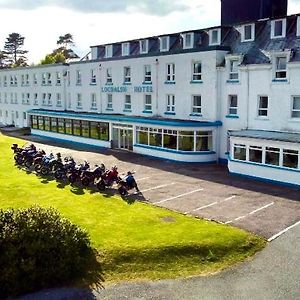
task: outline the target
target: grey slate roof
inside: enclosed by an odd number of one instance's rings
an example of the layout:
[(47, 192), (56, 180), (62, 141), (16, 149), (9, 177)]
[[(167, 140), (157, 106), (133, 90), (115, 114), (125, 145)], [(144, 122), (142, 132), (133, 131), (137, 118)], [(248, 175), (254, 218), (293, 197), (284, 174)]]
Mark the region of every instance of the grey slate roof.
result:
[(239, 131), (231, 131), (229, 134), (234, 137), (242, 137), (260, 139), (268, 140), (279, 141), (294, 143), (300, 143), (300, 133), (280, 132), (274, 131), (254, 130), (243, 130)]

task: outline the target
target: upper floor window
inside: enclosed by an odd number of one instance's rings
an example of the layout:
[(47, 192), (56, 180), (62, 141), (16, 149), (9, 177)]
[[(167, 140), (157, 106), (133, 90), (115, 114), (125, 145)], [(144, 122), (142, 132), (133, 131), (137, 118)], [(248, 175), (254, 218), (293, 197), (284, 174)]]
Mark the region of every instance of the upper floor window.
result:
[(61, 94), (60, 93), (56, 93), (56, 105), (57, 107), (61, 107), (62, 103), (61, 102)]
[(107, 103), (106, 110), (113, 110), (113, 94), (107, 94)]
[(194, 33), (186, 33), (182, 35), (183, 37), (183, 49), (188, 49), (193, 48), (194, 44)]
[(258, 117), (267, 117), (268, 115), (268, 96), (259, 96), (258, 101)]
[(201, 81), (202, 79), (202, 66), (201, 62), (195, 62), (194, 61), (193, 66), (192, 81)]
[(125, 111), (131, 111), (132, 106), (131, 105), (131, 95), (125, 95), (125, 99), (124, 108)]
[(149, 41), (147, 40), (141, 40), (139, 41), (140, 47), (140, 52), (141, 54), (145, 54), (149, 52), (148, 51)]
[(193, 95), (192, 98), (192, 114), (201, 114), (202, 111), (200, 110), (202, 109), (201, 106), (201, 95)]
[(124, 83), (131, 83), (131, 68), (129, 67), (124, 67)]
[(111, 68), (107, 68), (106, 71), (106, 84), (112, 84), (112, 70)]
[(230, 60), (229, 63), (230, 63), (229, 74), (229, 79), (232, 80), (237, 80), (239, 79), (238, 68), (239, 61), (237, 60)]
[(45, 85), (46, 83), (46, 73), (42, 73), (42, 85)]
[(175, 95), (169, 95), (171, 94), (167, 95), (166, 111), (167, 112), (171, 113), (175, 113)]
[(77, 95), (77, 102), (76, 105), (77, 103), (77, 108), (82, 108), (82, 96), (79, 92)]
[(25, 74), (25, 84), (28, 85), (29, 85), (29, 74)]
[(152, 110), (152, 95), (150, 94), (146, 94), (144, 100), (144, 111), (149, 112), (153, 111)]
[(285, 37), (286, 33), (286, 19), (282, 19), (278, 20), (272, 20), (271, 23), (271, 38), (280, 38)]
[(97, 102), (96, 95), (97, 94), (93, 93), (91, 95), (91, 109), (97, 109)]
[(48, 93), (48, 105), (51, 106), (52, 104), (52, 94), (50, 93)]
[(300, 96), (293, 96), (292, 99), (292, 110), (291, 117), (294, 118), (300, 118)]
[(38, 105), (38, 93), (34, 93), (34, 105)]
[(166, 81), (170, 81), (173, 82), (175, 81), (175, 64), (173, 63), (169, 64), (167, 64), (167, 68)]
[(34, 73), (33, 76), (33, 84), (36, 85), (38, 81), (37, 80), (37, 74)]
[(56, 83), (57, 85), (61, 85), (61, 73), (60, 72), (56, 72)]
[(238, 98), (237, 95), (229, 95), (228, 100), (228, 114), (231, 115), (237, 115), (238, 102)]
[(25, 83), (25, 76), (23, 73), (21, 76), (21, 85), (23, 86)]
[(126, 43), (122, 43), (122, 56), (128, 56), (130, 53), (130, 43), (128, 42)]
[(221, 32), (219, 28), (217, 29), (213, 29), (209, 31), (209, 44), (212, 45), (219, 45), (221, 42)]
[(14, 77), (14, 85), (17, 86), (18, 82), (16, 74)]
[(51, 75), (51, 73), (47, 73), (47, 84), (50, 85), (52, 84)]
[(14, 80), (13, 75), (10, 75), (10, 85), (13, 86), (14, 84)]
[(106, 45), (105, 48), (105, 58), (109, 58), (112, 57), (113, 53), (113, 46), (111, 45)]
[(161, 52), (168, 51), (169, 51), (169, 36), (162, 36), (164, 37), (160, 37), (160, 50)]
[(275, 58), (275, 79), (286, 79), (287, 75), (287, 56), (281, 57), (280, 56)]
[(250, 41), (254, 41), (255, 33), (255, 25), (253, 24), (247, 24), (243, 26), (242, 27), (242, 41), (245, 42)]
[(96, 84), (96, 74), (94, 69), (92, 69), (91, 72), (91, 79), (90, 83), (92, 84)]
[[(42, 95), (42, 105), (46, 105), (47, 103), (47, 95), (48, 94), (44, 93)], [(23, 93), (22, 95), (22, 103), (23, 101)]]
[(77, 85), (81, 85), (82, 81), (81, 71), (79, 70), (77, 70), (76, 73), (76, 83)]
[(144, 68), (144, 82), (146, 83), (150, 83), (152, 79), (151, 78), (151, 65), (145, 65)]
[(6, 86), (7, 86), (7, 76), (5, 75), (3, 79), (3, 85)]

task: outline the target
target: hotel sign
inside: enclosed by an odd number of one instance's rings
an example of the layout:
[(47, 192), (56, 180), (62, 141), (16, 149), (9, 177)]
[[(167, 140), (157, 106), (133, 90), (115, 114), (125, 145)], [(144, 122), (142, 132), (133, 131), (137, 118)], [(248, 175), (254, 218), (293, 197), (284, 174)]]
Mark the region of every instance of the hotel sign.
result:
[(143, 86), (145, 85), (139, 86), (135, 86), (133, 87), (124, 85), (122, 86), (106, 86), (101, 88), (101, 91), (104, 93), (128, 93), (132, 92), (137, 93), (151, 93), (153, 92), (153, 88), (152, 85)]

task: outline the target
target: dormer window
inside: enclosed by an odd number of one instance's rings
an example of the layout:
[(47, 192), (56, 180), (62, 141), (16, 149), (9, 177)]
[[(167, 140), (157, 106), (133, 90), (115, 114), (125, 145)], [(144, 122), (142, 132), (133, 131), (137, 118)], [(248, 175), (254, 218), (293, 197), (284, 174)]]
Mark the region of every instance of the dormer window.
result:
[(242, 27), (242, 42), (254, 41), (255, 37), (255, 25), (253, 24), (247, 24), (243, 26)]
[(188, 49), (193, 48), (194, 44), (194, 33), (187, 33), (182, 35), (183, 39), (183, 49)]
[(286, 19), (282, 19), (278, 20), (273, 20), (271, 23), (271, 38), (281, 38), (285, 37), (286, 33)]
[(141, 54), (145, 54), (148, 53), (148, 44), (149, 44), (148, 40), (140, 40), (140, 52)]
[(113, 51), (112, 45), (106, 45), (105, 48), (105, 58), (109, 58), (112, 57), (113, 52), (112, 49)]
[(128, 43), (122, 43), (122, 56), (128, 56), (130, 53), (130, 43), (126, 42)]
[(160, 51), (162, 52), (169, 51), (169, 36), (163, 36), (165, 37), (161, 37), (160, 40)]
[(221, 34), (220, 34), (221, 32), (219, 28), (217, 29), (213, 29), (209, 31), (210, 43), (208, 44), (213, 45), (219, 45), (221, 42)]

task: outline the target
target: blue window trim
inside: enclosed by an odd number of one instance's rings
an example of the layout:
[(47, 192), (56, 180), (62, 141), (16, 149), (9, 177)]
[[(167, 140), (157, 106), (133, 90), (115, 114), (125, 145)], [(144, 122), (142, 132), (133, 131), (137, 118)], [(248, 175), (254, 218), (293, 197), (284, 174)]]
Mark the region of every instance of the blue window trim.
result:
[(113, 111), (113, 108), (106, 108), (106, 111)]
[(90, 110), (97, 110), (97, 107), (91, 107)]
[(287, 78), (279, 79), (281, 78), (276, 78), (272, 80), (272, 82), (281, 83), (279, 82), (283, 83), (287, 83), (288, 81), (288, 79)]
[(192, 80), (191, 79), (190, 84), (203, 84), (203, 81), (201, 80)]
[(149, 149), (157, 151), (167, 152), (171, 153), (189, 155), (213, 155), (217, 153), (214, 151), (195, 151), (197, 152), (191, 151), (186, 151), (170, 149), (159, 147), (146, 145), (140, 144), (135, 144), (132, 146), (142, 148)]
[(176, 84), (176, 82), (174, 81), (165, 81), (164, 84), (173, 85), (171, 84)]
[(132, 83), (130, 82), (124, 82), (123, 85), (132, 85)]
[(78, 109), (82, 110), (84, 108), (81, 106), (76, 106), (76, 109)]
[(108, 86), (112, 86), (113, 84), (113, 82), (106, 82), (105, 85)]
[(176, 113), (174, 112), (164, 112), (165, 115), (176, 115)]
[(232, 80), (229, 79), (225, 82), (232, 84), (236, 84), (240, 83), (240, 81), (235, 79), (230, 79)]
[(152, 81), (143, 81), (142, 84), (145, 85), (152, 85)]
[(190, 113), (189, 116), (196, 117), (201, 117), (204, 116), (200, 113)]
[(151, 111), (149, 110), (145, 110), (141, 112), (147, 114), (152, 114), (153, 113), (151, 109)]
[(227, 115), (224, 117), (233, 119), (237, 119), (240, 117), (237, 115)]
[(76, 86), (82, 86), (82, 83), (76, 83)]
[(97, 84), (98, 83), (94, 83), (90, 82), (90, 86), (96, 86)]
[(130, 109), (124, 109), (123, 112), (132, 112), (132, 110)]

